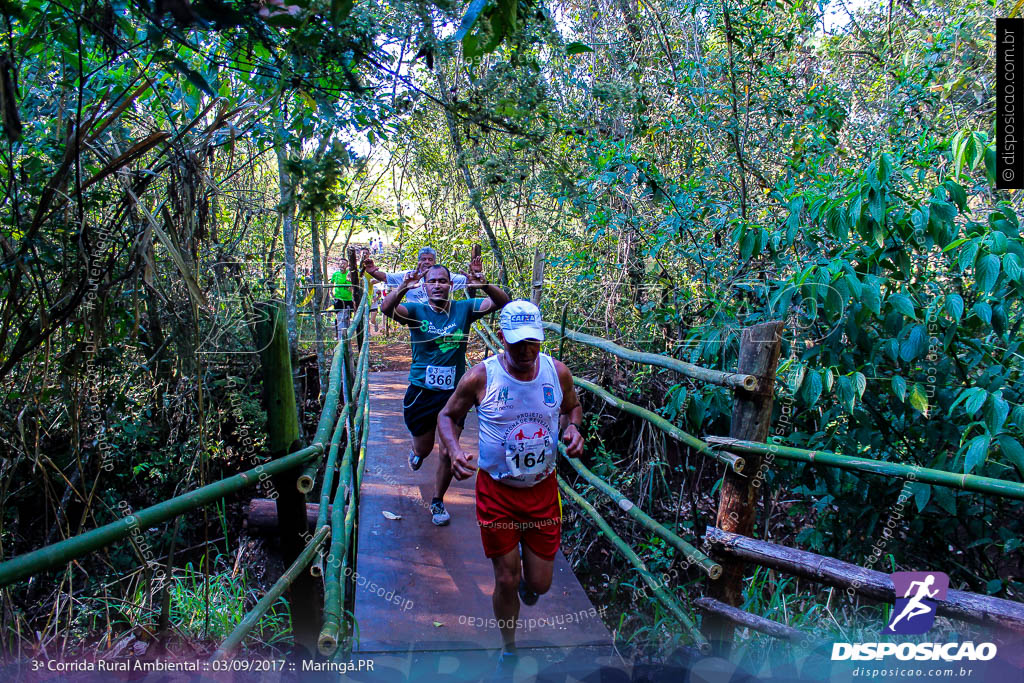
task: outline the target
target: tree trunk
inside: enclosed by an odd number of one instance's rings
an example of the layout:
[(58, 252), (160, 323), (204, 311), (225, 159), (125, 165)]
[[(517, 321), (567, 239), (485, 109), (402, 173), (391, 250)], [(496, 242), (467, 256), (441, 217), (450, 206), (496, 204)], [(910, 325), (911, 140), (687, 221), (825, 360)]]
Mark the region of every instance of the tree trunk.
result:
[[(440, 98), (444, 106), (444, 116), (450, 135), (455, 156), (455, 161), (462, 175), (468, 191), (470, 201), (476, 212), (487, 237), (499, 269), (499, 278), (503, 288), (508, 291), (510, 287), (504, 257), (492, 227), (483, 207), (480, 190), (476, 186), (470, 170), (464, 158), (464, 150), (455, 117), (451, 110), (451, 97), (444, 73), (442, 59), (438, 58), (435, 62), (434, 72), (438, 85)], [(433, 24), (428, 24), (429, 33), (436, 43), (437, 39), (433, 34)]]
[(319, 397), (319, 403), (323, 404), (326, 391), (326, 386), (322, 379), (327, 375), (323, 322), (321, 315), (322, 308), (321, 304), (323, 291), (322, 265), (321, 264), (318, 216), (314, 213), (310, 217), (312, 254), (311, 275), (311, 284), (313, 288), (313, 295), (311, 300), (316, 342), (315, 346), (316, 350), (318, 370), (320, 380)]

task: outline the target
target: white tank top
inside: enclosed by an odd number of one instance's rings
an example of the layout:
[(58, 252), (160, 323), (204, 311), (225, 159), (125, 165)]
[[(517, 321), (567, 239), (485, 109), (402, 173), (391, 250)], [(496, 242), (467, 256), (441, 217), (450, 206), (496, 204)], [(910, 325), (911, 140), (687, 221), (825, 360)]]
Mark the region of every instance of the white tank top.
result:
[(555, 470), (560, 409), (563, 396), (554, 363), (549, 355), (539, 353), (537, 377), (528, 382), (515, 379), (503, 367), (497, 355), (484, 360), (487, 376), (485, 395), (477, 408), (479, 429), (479, 466), (494, 479), (506, 485), (523, 488), (533, 486), (546, 478)]

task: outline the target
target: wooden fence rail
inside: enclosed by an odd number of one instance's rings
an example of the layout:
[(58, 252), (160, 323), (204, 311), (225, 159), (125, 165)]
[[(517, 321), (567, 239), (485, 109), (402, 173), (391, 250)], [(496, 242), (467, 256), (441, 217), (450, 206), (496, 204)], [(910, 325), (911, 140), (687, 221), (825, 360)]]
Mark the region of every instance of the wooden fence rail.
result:
[[(705, 538), (714, 553), (722, 557), (732, 557), (821, 583), (845, 589), (854, 594), (883, 602), (894, 603), (896, 597), (894, 585), (889, 575), (832, 558), (722, 531), (715, 527), (708, 527)], [(946, 600), (937, 601), (937, 614), (989, 626), (997, 625), (1018, 632), (1024, 632), (1024, 604), (998, 598), (949, 589)]]

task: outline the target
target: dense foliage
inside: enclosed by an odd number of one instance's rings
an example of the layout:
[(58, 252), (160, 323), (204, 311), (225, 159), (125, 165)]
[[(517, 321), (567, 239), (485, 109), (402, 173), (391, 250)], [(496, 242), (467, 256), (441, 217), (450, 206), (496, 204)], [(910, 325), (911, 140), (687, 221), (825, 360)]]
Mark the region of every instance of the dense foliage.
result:
[[(250, 458), (238, 435), (262, 430), (251, 325), (254, 301), (273, 293), (287, 300), (294, 352), (317, 350), (323, 374), (323, 326), (305, 327), (298, 309), (328, 303), (299, 286), (324, 283), (355, 234), (384, 234), (396, 248), (385, 266), (395, 270), (429, 242), (458, 267), (478, 241), (515, 296), (528, 294), (534, 249), (547, 255), (544, 313), (578, 329), (715, 368), (734, 369), (739, 329), (762, 320), (786, 320), (775, 433), (789, 444), (1018, 481), (1024, 478), (1024, 395), (1019, 384), (1024, 254), (1018, 193), (994, 190), (994, 5), (923, 0), (831, 14), (812, 2), (531, 2), (520, 0), (367, 3), (313, 0), (278, 3), (89, 0), (77, 6), (33, 0), (2, 5), (5, 50), (0, 60), (3, 207), (0, 324), (1, 551), (4, 558), (109, 520), (124, 500), (139, 506), (212, 480)], [(1019, 600), (1022, 594), (1021, 505), (912, 483), (915, 507), (886, 561), (901, 568), (945, 567), (959, 585)], [(762, 533), (853, 562), (865, 560), (902, 482), (776, 463), (766, 480)], [(692, 536), (711, 520), (713, 473), (692, 454), (677, 457), (637, 425), (628, 433), (590, 430), (598, 468), (659, 516), (674, 515)], [(614, 363), (576, 347), (566, 357), (575, 370), (655, 408), (695, 435), (728, 432), (729, 392)], [(3, 593), (4, 647), (11, 651), (54, 604), (30, 605), (34, 589)], [(217, 519), (189, 520), (195, 539), (222, 534)], [(135, 548), (109, 557), (123, 571), (139, 558)], [(685, 479), (690, 496), (674, 496)]]

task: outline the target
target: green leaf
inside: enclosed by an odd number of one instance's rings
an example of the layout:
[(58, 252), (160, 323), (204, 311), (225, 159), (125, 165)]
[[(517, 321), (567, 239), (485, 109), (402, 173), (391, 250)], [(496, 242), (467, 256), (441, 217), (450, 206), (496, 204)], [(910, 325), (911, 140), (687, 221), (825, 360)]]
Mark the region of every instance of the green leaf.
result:
[(970, 240), (960, 250), (958, 258), (958, 263), (961, 271), (965, 271), (974, 265), (978, 250), (978, 243), (974, 240)]
[(985, 403), (988, 397), (988, 392), (980, 388), (975, 388), (973, 393), (966, 401), (964, 406), (966, 413), (970, 416), (974, 416), (981, 408)]
[(954, 181), (950, 180), (945, 183), (946, 190), (948, 190), (951, 198), (960, 210), (964, 210), (967, 205), (967, 196), (963, 187)]
[(804, 392), (808, 407), (813, 407), (819, 399), (823, 388), (823, 384), (821, 376), (819, 372), (815, 370), (809, 370), (804, 383)]
[(960, 321), (964, 310), (964, 302), (961, 296), (955, 293), (945, 295), (945, 309), (948, 314), (958, 322)]
[(187, 81), (200, 90), (212, 97), (218, 96), (216, 91), (201, 74), (187, 66), (180, 58), (171, 58), (170, 64), (185, 77)]
[(953, 493), (949, 488), (941, 486), (934, 486), (932, 491), (935, 503), (945, 511), (949, 515), (957, 515), (956, 499)]
[(864, 305), (876, 315), (880, 315), (881, 306), (880, 283), (878, 279), (871, 277), (870, 279), (865, 277), (862, 293), (862, 300)]
[(978, 318), (987, 324), (991, 325), (992, 321), (992, 308), (987, 302), (977, 302), (972, 308), (972, 310)]
[(986, 585), (986, 592), (990, 595), (994, 595), (1000, 592), (1003, 587), (1003, 583), (1002, 579), (995, 578), (988, 581)]
[(1024, 477), (1024, 448), (1018, 440), (1008, 435), (1004, 434), (997, 438), (1001, 451), (1004, 457), (1017, 468), (1020, 476)]
[(911, 361), (919, 355), (927, 346), (927, 333), (926, 328), (922, 325), (915, 325), (911, 330), (907, 338), (900, 347), (900, 357), (907, 362)]
[(905, 402), (907, 389), (906, 380), (901, 376), (897, 375), (892, 377), (891, 382), (893, 390), (901, 402)]
[(856, 391), (849, 376), (839, 376), (838, 381), (836, 394), (840, 402), (848, 411), (852, 412), (856, 401)]
[(789, 383), (790, 391), (795, 395), (802, 385), (805, 377), (807, 368), (803, 365), (799, 365), (793, 372), (790, 377)]
[(594, 52), (593, 48), (581, 42), (572, 42), (566, 46), (566, 55), (573, 55), (583, 53), (590, 53)]
[(927, 505), (931, 496), (932, 489), (931, 485), (919, 482), (907, 484), (914, 497), (916, 506), (919, 513), (923, 511)]
[(1021, 274), (1021, 266), (1019, 257), (1013, 253), (1008, 253), (1003, 256), (1003, 270), (1009, 279), (1019, 283)]
[(880, 184), (886, 184), (892, 172), (892, 164), (890, 155), (887, 153), (883, 153), (880, 158), (880, 161), (878, 165), (878, 170), (877, 177)]
[(964, 472), (969, 473), (986, 460), (991, 438), (988, 434), (975, 436), (969, 443), (965, 455)]
[(1011, 417), (1013, 424), (1020, 428), (1024, 428), (1024, 405), (1017, 405), (1012, 409), (1011, 413)]
[(881, 191), (871, 190), (869, 194), (869, 213), (874, 221), (879, 225), (884, 225), (885, 206), (883, 193)]
[(985, 293), (991, 292), (1000, 271), (1000, 261), (998, 257), (992, 254), (987, 254), (978, 260), (976, 268), (976, 284), (980, 292)]
[(999, 393), (991, 394), (988, 403), (989, 407), (986, 418), (990, 433), (995, 434), (1001, 430), (1008, 416), (1010, 408), (1009, 404)]
[(913, 303), (907, 295), (897, 293), (889, 296), (888, 301), (895, 309), (907, 317), (912, 319), (916, 319), (915, 311)]
[(845, 279), (849, 286), (852, 294), (854, 298), (859, 299), (862, 295), (862, 290), (863, 288), (861, 283), (853, 273), (846, 273)]
[(1006, 235), (999, 231), (992, 231), (988, 238), (990, 252), (997, 255), (1001, 255), (1005, 253), (1007, 248), (1008, 239)]
[(929, 408), (927, 394), (920, 384), (916, 383), (910, 388), (909, 401), (912, 407), (922, 413), (922, 415), (927, 416)]
[(939, 200), (932, 200), (929, 205), (930, 211), (929, 215), (930, 221), (938, 227), (944, 228), (952, 224), (957, 211), (954, 206), (947, 202)]
[(862, 398), (865, 392), (867, 385), (867, 380), (865, 375), (859, 372), (855, 372), (853, 375), (853, 381), (859, 398)]

